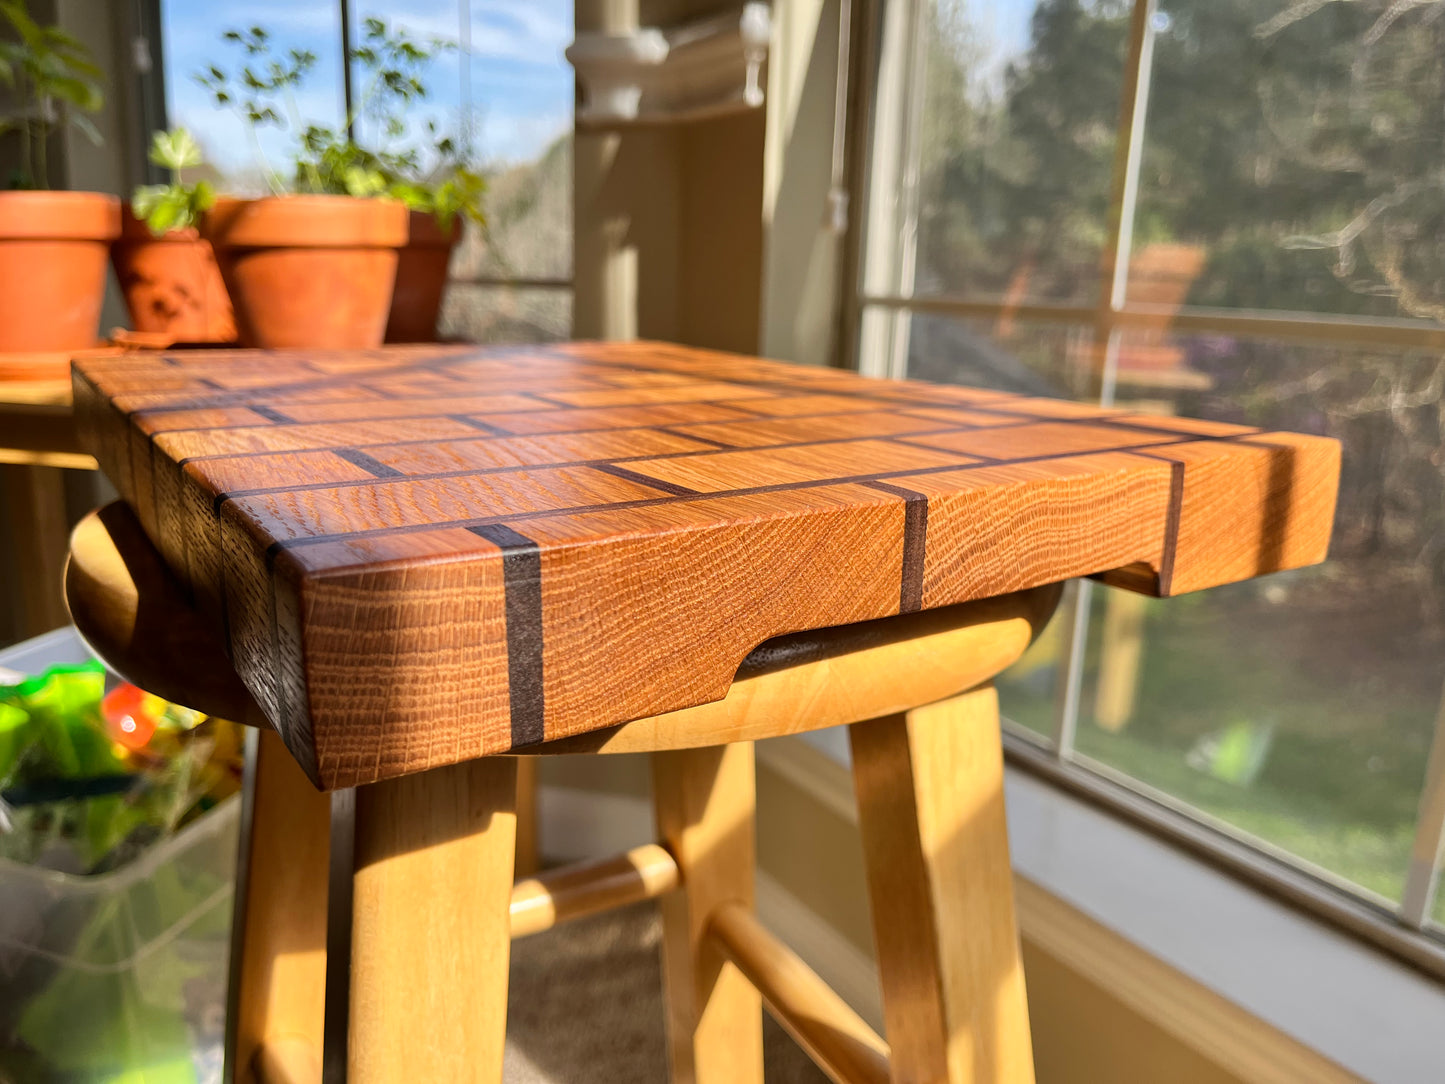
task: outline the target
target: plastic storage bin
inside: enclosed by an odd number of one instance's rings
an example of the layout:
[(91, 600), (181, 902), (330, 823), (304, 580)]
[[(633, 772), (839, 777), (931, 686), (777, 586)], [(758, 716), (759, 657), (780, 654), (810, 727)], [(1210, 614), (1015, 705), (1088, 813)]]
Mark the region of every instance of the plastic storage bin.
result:
[[(123, 868), (97, 876), (68, 875), (0, 860), (0, 1084), (40, 1084), (51, 1081), (139, 1084), (209, 1084), (220, 1079), (231, 912), (239, 823), (239, 799), (232, 797)], [(0, 667), (36, 673), (57, 662), (80, 662), (89, 656), (73, 631), (66, 628), (0, 653)]]

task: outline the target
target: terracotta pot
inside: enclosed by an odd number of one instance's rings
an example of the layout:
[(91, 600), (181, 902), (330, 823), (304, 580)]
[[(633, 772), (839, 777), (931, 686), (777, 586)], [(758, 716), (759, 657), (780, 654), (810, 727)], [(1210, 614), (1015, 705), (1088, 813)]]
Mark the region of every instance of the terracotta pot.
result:
[(220, 199), (204, 217), (200, 234), (211, 242), (233, 305), (239, 339), (244, 345), (261, 347), (370, 348), (382, 343), (389, 313), (399, 250), (407, 241), (408, 213), (398, 202), (323, 195), (293, 195), (250, 200)]
[(111, 258), (136, 332), (164, 335), (172, 342), (227, 343), (236, 341), (236, 330), (231, 305), (210, 243), (201, 238), (196, 229), (172, 230), (157, 238), (127, 207), (121, 209), (121, 236), (111, 249)]
[(120, 233), (120, 202), (117, 197), (90, 192), (0, 191), (0, 351), (64, 351), (97, 345), (109, 245)]
[(409, 243), (400, 251), (395, 286), (385, 339), (389, 343), (434, 342), (453, 247), (461, 237), (463, 225), (460, 217), (454, 218), (451, 227), (444, 231), (430, 213), (410, 211)]

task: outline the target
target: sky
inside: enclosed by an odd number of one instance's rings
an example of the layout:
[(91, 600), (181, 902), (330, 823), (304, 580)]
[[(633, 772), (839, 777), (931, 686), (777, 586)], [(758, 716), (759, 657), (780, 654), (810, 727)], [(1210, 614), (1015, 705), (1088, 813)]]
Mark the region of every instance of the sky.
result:
[[(419, 114), (436, 118), (444, 130), (456, 130), (461, 113), (463, 69), (470, 68), (470, 96), (476, 124), (479, 158), (487, 165), (531, 160), (571, 125), (574, 93), (572, 71), (562, 55), (573, 34), (572, 0), (350, 0), (353, 35), (359, 34), (362, 19), (375, 15), (420, 37), (440, 36), (461, 42), (464, 10), (470, 12), (470, 48), (465, 62), (458, 52), (437, 59), (427, 80), (431, 104)], [(296, 98), (296, 111), (306, 120), (336, 126), (343, 115), (339, 0), (243, 0), (224, 4), (196, 3), (192, 0), (162, 0), (163, 48), (169, 123), (189, 128), (202, 144), (211, 162), (226, 173), (256, 168), (256, 155), (244, 124), (226, 108), (214, 106), (192, 75), (213, 63), (230, 72), (240, 65), (241, 49), (220, 39), (226, 29), (263, 26), (281, 53), (293, 47), (312, 50), (319, 59)], [(288, 137), (272, 129), (260, 132), (261, 151), (273, 169), (286, 173)]]

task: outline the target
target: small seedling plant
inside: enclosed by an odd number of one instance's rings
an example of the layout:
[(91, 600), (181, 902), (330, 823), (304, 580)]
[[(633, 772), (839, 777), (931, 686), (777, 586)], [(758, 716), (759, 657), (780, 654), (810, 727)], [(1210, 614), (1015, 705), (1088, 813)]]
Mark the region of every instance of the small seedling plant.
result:
[(200, 146), (187, 129), (177, 128), (170, 131), (154, 133), (148, 155), (152, 163), (168, 170), (171, 179), (168, 184), (144, 186), (137, 189), (132, 199), (132, 209), (135, 216), (145, 222), (153, 235), (160, 236), (169, 231), (195, 227), (204, 211), (214, 204), (216, 194), (213, 186), (205, 178), (186, 182), (183, 171), (203, 166), (203, 156)]

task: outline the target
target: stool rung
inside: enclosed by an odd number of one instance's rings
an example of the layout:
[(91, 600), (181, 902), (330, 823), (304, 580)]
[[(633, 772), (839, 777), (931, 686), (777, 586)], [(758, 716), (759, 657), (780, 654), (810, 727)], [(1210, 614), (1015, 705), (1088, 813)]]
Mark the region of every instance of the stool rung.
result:
[(565, 921), (663, 895), (677, 887), (680, 874), (673, 858), (661, 845), (648, 844), (613, 857), (576, 863), (516, 882), (513, 887), (510, 908), (511, 935), (514, 939), (543, 931)]
[(762, 996), (772, 1014), (835, 1084), (890, 1084), (889, 1047), (809, 966), (758, 922), (750, 910), (738, 903), (727, 903), (718, 908), (710, 917), (708, 933)]

